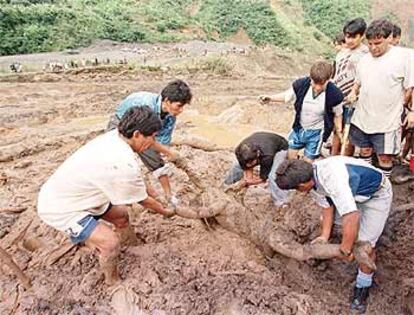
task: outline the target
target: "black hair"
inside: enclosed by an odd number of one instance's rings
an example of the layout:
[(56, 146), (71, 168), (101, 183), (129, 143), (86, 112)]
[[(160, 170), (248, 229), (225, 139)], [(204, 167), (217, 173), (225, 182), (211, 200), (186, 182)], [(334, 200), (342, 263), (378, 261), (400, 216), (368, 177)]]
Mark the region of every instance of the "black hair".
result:
[(246, 169), (248, 163), (258, 158), (258, 153), (259, 149), (254, 145), (248, 144), (242, 142), (242, 143), (237, 146), (235, 150), (235, 153), (238, 161), (242, 169)]
[(121, 120), (118, 126), (118, 130), (120, 134), (129, 139), (133, 136), (134, 132), (137, 131), (146, 137), (152, 135), (156, 132), (162, 128), (162, 124), (160, 119), (155, 112), (153, 112), (149, 106), (144, 106), (140, 107), (136, 106), (137, 107), (132, 107), (126, 111)]
[(402, 30), (401, 29), (396, 23), (395, 25), (394, 23), (393, 28), (392, 34), (393, 38), (400, 37), (401, 37)]
[(390, 21), (382, 19), (380, 20), (375, 20), (371, 23), (367, 29), (366, 34), (366, 36), (367, 40), (379, 38), (388, 38), (392, 33), (393, 29), (393, 25)]
[(363, 18), (357, 18), (352, 20), (351, 20), (346, 23), (343, 28), (343, 33), (344, 35), (348, 35), (352, 37), (359, 35), (363, 36), (367, 28), (367, 24)]
[(334, 44), (337, 45), (344, 44), (345, 42), (345, 38), (343, 33), (338, 33), (335, 37), (333, 41)]
[(307, 182), (311, 180), (313, 176), (313, 169), (312, 164), (302, 160), (298, 160), (288, 160), (281, 163), (277, 169), (275, 176), (276, 180), (275, 180), (278, 187), (284, 190), (297, 189), (299, 185)]
[(161, 95), (162, 101), (166, 100), (167, 99), (171, 102), (179, 102), (184, 105), (190, 103), (191, 99), (192, 99), (192, 95), (191, 91), (189, 87), (184, 81), (180, 80), (176, 80), (167, 84), (167, 86), (162, 90)]

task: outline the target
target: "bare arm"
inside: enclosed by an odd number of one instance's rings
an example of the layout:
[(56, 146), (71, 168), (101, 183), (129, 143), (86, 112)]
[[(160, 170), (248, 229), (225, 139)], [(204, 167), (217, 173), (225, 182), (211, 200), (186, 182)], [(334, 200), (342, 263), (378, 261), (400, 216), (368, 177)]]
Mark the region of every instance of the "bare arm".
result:
[(294, 100), (295, 96), (293, 90), (294, 89), (289, 89), (285, 91), (284, 92), (272, 95), (263, 95), (259, 96), (259, 100), (261, 104), (266, 104), (270, 103), (283, 104), (288, 103)]
[(148, 208), (156, 212), (168, 217), (174, 215), (174, 211), (171, 210), (166, 208), (159, 202), (155, 199), (151, 197), (147, 197), (146, 199), (138, 203), (143, 206), (143, 207)]
[(251, 169), (246, 169), (242, 172), (244, 172), (244, 180), (247, 185), (254, 185), (262, 183), (263, 181), (262, 179), (256, 176), (254, 176), (253, 172), (253, 168), (249, 168)]
[(334, 119), (335, 133), (341, 140), (342, 138), (342, 125), (343, 123), (342, 114), (340, 115), (335, 115)]
[(330, 237), (334, 219), (334, 208), (335, 207), (331, 206), (330, 207), (326, 207), (322, 208), (322, 211), (321, 234), (310, 243), (312, 244), (323, 243), (323, 244), (328, 242), (329, 238)]
[(169, 157), (170, 158), (175, 158), (176, 154), (166, 146), (161, 144), (157, 142), (153, 142), (155, 143), (150, 147), (153, 149), (158, 152), (163, 154)]
[(360, 91), (360, 87), (362, 87), (357, 83), (356, 82), (353, 86), (351, 91), (347, 97), (346, 100), (347, 101), (350, 103), (352, 103), (356, 102), (357, 99)]
[(406, 128), (414, 128), (414, 112), (409, 112), (406, 117), (403, 124), (404, 126), (405, 124)]
[(359, 225), (359, 216), (360, 218), (358, 211), (354, 211), (347, 214), (342, 217), (342, 241), (340, 247), (341, 250), (346, 253), (351, 253), (353, 246), (353, 245), (357, 238)]
[(327, 208), (323, 208), (322, 213), (322, 226), (321, 237), (325, 238), (324, 239), (328, 240), (330, 236), (333, 224), (334, 218), (334, 208), (335, 207), (331, 206)]

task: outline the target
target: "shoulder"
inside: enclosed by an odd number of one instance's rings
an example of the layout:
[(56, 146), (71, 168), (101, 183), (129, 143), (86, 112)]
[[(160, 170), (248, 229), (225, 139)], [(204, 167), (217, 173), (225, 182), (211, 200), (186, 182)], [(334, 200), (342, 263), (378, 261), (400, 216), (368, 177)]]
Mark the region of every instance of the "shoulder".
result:
[(307, 76), (298, 79), (294, 81), (292, 85), (294, 89), (295, 90), (303, 86), (307, 86), (305, 85), (310, 84), (311, 80), (309, 76)]
[(336, 98), (341, 99), (341, 102), (344, 96), (341, 90), (331, 81), (329, 81), (328, 84), (327, 89), (327, 93), (330, 93), (330, 95)]

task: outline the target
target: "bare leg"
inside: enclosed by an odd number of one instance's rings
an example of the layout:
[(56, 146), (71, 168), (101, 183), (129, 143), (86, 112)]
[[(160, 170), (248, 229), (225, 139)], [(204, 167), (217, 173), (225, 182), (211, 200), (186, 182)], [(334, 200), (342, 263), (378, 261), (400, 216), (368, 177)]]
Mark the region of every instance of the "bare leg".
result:
[(101, 218), (106, 221), (111, 222), (115, 226), (120, 238), (121, 244), (126, 245), (134, 246), (138, 244), (138, 240), (136, 235), (133, 229), (129, 223), (129, 219), (128, 210), (132, 207), (124, 205), (119, 205), (115, 206), (112, 206), (110, 210)]
[(163, 175), (158, 178), (159, 180), (166, 197), (167, 197), (168, 200), (172, 195), (171, 190), (171, 188), (168, 175)]
[(108, 285), (112, 285), (116, 283), (119, 279), (117, 264), (117, 260), (120, 249), (120, 243), (118, 237), (114, 231), (108, 226), (103, 223), (98, 223), (97, 227), (94, 230), (86, 242), (87, 245), (96, 248), (99, 252), (99, 263), (104, 274), (105, 281)]

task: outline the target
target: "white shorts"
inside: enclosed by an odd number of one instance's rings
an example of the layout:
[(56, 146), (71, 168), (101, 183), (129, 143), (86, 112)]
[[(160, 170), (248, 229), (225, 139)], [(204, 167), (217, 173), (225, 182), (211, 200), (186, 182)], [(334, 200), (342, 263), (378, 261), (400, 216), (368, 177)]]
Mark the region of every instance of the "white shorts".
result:
[[(382, 186), (370, 199), (365, 202), (356, 202), (360, 215), (360, 225), (358, 235), (358, 241), (369, 241), (374, 248), (383, 231), (384, 227), (390, 213), (393, 195), (391, 182), (385, 177)], [(341, 225), (341, 219), (337, 210), (335, 213), (335, 224)]]

